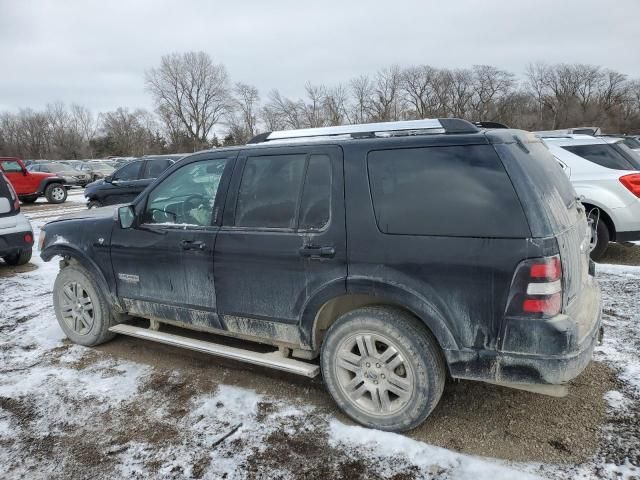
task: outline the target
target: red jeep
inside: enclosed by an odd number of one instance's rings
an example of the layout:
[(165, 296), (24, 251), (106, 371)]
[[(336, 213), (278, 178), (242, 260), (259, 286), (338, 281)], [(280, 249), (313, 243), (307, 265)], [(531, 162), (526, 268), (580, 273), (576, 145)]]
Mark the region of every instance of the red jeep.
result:
[(26, 169), (23, 163), (19, 158), (11, 157), (0, 157), (0, 169), (9, 180), (16, 191), (21, 202), (26, 203), (33, 203), (41, 196), (45, 196), (48, 202), (56, 204), (65, 202), (67, 196), (67, 191), (64, 185), (64, 179), (50, 173), (36, 172), (31, 172)]

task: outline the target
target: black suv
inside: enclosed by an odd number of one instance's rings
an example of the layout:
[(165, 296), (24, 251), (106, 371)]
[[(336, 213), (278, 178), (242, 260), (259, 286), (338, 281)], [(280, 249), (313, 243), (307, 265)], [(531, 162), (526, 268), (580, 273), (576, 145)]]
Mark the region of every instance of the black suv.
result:
[(84, 192), (88, 208), (94, 208), (108, 205), (123, 204), (132, 201), (164, 171), (180, 159), (183, 155), (161, 155), (140, 158), (124, 165), (105, 178), (87, 185)]
[[(253, 144), (192, 154), (168, 170), (130, 205), (99, 215), (48, 222), (43, 233), (42, 259), (63, 256), (53, 295), (58, 322), (70, 340), (87, 346), (105, 342), (119, 332), (313, 376), (319, 365), (294, 359), (319, 360), (326, 387), (347, 415), (365, 425), (397, 432), (415, 427), (429, 415), (442, 396), (446, 375), (552, 394), (566, 393), (561, 385), (576, 377), (589, 362), (600, 335), (601, 298), (589, 258), (591, 235), (584, 210), (569, 182), (543, 144), (529, 133), (510, 129), (482, 130), (463, 120), (441, 119), (275, 132), (256, 137)], [(227, 335), (278, 347), (279, 353), (234, 348), (194, 339), (188, 329)]]

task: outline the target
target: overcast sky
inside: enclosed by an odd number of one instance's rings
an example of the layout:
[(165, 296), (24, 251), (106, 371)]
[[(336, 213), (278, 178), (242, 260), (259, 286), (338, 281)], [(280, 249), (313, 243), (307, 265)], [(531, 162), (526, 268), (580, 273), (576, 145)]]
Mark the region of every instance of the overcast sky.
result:
[(305, 82), (332, 84), (396, 63), (402, 66), (425, 63), (445, 67), (461, 67), (489, 63), (521, 74), (529, 61), (576, 62), (602, 65), (640, 78), (640, 0), (517, 0), (343, 1), (324, 0), (313, 2), (296, 1), (132, 0), (49, 0), (0, 0), (0, 109), (39, 108), (53, 101), (84, 104), (99, 112), (122, 106), (152, 108), (151, 98), (144, 88), (143, 71), (158, 64), (163, 54), (201, 49), (226, 66), (232, 80), (257, 85), (263, 97), (275, 86), (285, 95), (300, 96)]

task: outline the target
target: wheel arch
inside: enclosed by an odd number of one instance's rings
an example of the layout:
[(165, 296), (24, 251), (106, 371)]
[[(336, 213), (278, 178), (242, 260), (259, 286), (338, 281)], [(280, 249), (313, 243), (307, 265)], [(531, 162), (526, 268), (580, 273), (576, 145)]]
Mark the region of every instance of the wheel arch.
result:
[(40, 183), (37, 193), (39, 195), (43, 195), (46, 189), (50, 184), (54, 183), (58, 183), (64, 186), (64, 180), (58, 177), (48, 177), (43, 179)]
[(400, 309), (419, 319), (424, 326), (433, 334), (442, 349), (458, 349), (458, 344), (442, 313), (433, 303), (422, 297), (399, 286), (373, 280), (365, 281), (359, 280), (357, 284), (350, 285), (346, 293), (343, 287), (340, 291), (330, 287), (316, 294), (312, 300), (308, 302), (303, 314), (301, 327), (303, 337), (313, 350), (319, 350), (327, 330), (341, 315), (358, 308), (375, 305), (392, 307)]
[(609, 231), (611, 241), (616, 241), (616, 228), (612, 218), (607, 212), (605, 208), (598, 204), (586, 200), (583, 204), (585, 208), (587, 215), (592, 208), (598, 208), (600, 212), (600, 219), (604, 222), (607, 227)]

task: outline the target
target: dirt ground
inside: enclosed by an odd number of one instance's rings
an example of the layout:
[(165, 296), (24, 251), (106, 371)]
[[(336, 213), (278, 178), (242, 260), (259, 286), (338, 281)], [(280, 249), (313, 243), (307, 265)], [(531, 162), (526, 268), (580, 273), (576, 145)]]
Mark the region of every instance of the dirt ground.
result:
[[(20, 428), (12, 441), (0, 440), (0, 449), (22, 449), (36, 462), (52, 462), (66, 456), (53, 478), (102, 478), (114, 469), (124, 452), (141, 462), (148, 473), (165, 477), (219, 478), (211, 475), (211, 451), (219, 451), (220, 458), (233, 458), (244, 451), (240, 465), (247, 478), (394, 478), (398, 480), (414, 478), (450, 478), (446, 470), (436, 465), (425, 471), (400, 456), (390, 462), (392, 474), (382, 474), (373, 457), (355, 452), (330, 440), (331, 418), (348, 425), (352, 423), (337, 410), (319, 378), (311, 380), (120, 335), (107, 344), (75, 354), (77, 348), (67, 342), (46, 352), (46, 362), (101, 376), (119, 375), (103, 366), (131, 362), (147, 367), (150, 373), (137, 387), (135, 395), (116, 405), (100, 409), (93, 396), (62, 398), (70, 415), (84, 409), (96, 409), (83, 426), (56, 424), (49, 435), (35, 434), (37, 424), (41, 428), (42, 412), (35, 409), (36, 399), (28, 394), (20, 397), (0, 396), (0, 413), (5, 410)], [(458, 452), (508, 461), (565, 464), (568, 470), (599, 455), (614, 462), (623, 462), (639, 452), (629, 447), (638, 437), (638, 405), (623, 415), (610, 412), (605, 401), (605, 393), (622, 388), (616, 371), (605, 362), (595, 360), (571, 385), (567, 398), (554, 398), (476, 382), (449, 380), (439, 405), (423, 425), (406, 435), (410, 438)], [(255, 391), (262, 399), (256, 405), (255, 422), (272, 426), (259, 433), (265, 435), (259, 449), (246, 436), (236, 434), (243, 424), (222, 419), (212, 427), (218, 434), (218, 439), (193, 457), (188, 470), (165, 471), (162, 457), (144, 450), (136, 451), (137, 444), (160, 450), (171, 444), (190, 445), (201, 440), (185, 437), (184, 424), (194, 421), (191, 410), (195, 398), (217, 391), (223, 385)], [(640, 246), (629, 247), (612, 245), (604, 263), (640, 265)], [(22, 209), (36, 220), (50, 218), (51, 213), (72, 211), (81, 205), (79, 200), (61, 209), (39, 204)], [(0, 262), (0, 282), (10, 282), (22, 273), (35, 271), (35, 264), (12, 269)], [(302, 416), (284, 417), (282, 403), (294, 405), (306, 413)], [(16, 460), (12, 467), (30, 469), (28, 460)], [(9, 324), (0, 333), (6, 337), (14, 331)], [(606, 314), (613, 319), (618, 313), (614, 305)], [(620, 432), (611, 436), (611, 424), (620, 426)], [(616, 435), (625, 437), (630, 441), (616, 443)], [(46, 296), (50, 290), (44, 289), (35, 293)], [(130, 472), (133, 479), (146, 476)], [(215, 404), (221, 409), (233, 406)], [(22, 321), (32, 321), (27, 314)]]

